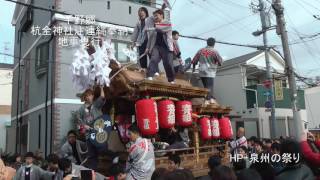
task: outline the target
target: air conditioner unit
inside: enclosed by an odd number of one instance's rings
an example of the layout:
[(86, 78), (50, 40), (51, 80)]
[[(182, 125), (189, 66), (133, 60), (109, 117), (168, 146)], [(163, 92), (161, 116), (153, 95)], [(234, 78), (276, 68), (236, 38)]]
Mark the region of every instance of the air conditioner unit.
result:
[(33, 10), (32, 8), (28, 8), (27, 11), (24, 16), (23, 15), (20, 25), (21, 23), (21, 29), (20, 27), (21, 32), (27, 32), (31, 26), (33, 22)]

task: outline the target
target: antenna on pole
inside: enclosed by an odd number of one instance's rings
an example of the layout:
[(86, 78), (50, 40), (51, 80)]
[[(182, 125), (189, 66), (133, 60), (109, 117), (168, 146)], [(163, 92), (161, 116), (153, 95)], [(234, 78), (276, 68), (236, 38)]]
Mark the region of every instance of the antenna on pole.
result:
[[(9, 42), (4, 42), (3, 51), (5, 54), (9, 54), (10, 50), (9, 46), (7, 46), (11, 43)], [(9, 64), (11, 63), (10, 60), (6, 57), (8, 56), (3, 56), (3, 59), (0, 59), (1, 64), (2, 63)]]

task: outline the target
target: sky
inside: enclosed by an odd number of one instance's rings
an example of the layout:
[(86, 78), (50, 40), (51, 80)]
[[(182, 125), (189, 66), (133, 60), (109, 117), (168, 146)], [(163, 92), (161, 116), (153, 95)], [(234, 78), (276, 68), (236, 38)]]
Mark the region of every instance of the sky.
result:
[[(257, 4), (259, 0), (170, 0), (172, 7), (171, 18), (175, 29), (184, 35), (198, 36), (203, 38), (214, 37), (216, 40), (244, 44), (257, 44), (262, 45), (262, 36), (254, 37), (251, 33), (261, 28), (259, 13), (254, 13), (249, 6), (251, 2)], [(299, 37), (304, 37), (318, 33), (320, 33), (320, 20), (315, 19), (312, 15), (320, 15), (320, 0), (283, 0), (285, 11), (285, 18), (287, 22), (287, 28), (290, 42), (301, 42)], [(306, 38), (304, 43), (297, 44), (290, 46), (294, 66), (297, 72), (303, 76), (310, 77), (320, 75), (320, 36), (314, 40)], [(14, 4), (3, 0), (0, 0), (0, 52), (4, 52), (4, 43), (8, 42), (9, 54), (13, 54), (14, 36), (14, 28), (11, 24), (12, 17), (14, 10)], [(256, 49), (217, 44), (216, 48), (225, 60), (255, 51)], [(206, 45), (204, 41), (195, 40), (180, 38), (180, 46), (183, 58), (193, 57), (197, 50)], [(270, 45), (282, 45), (280, 38), (273, 30), (268, 32), (268, 40)], [(271, 9), (271, 23), (275, 26), (275, 15)], [(5, 56), (7, 62), (12, 62), (12, 58)], [(4, 56), (0, 56), (0, 62), (3, 62)], [(280, 52), (282, 47), (278, 46), (277, 48)], [(270, 7), (270, 2), (266, 4)]]
[[(183, 35), (190, 35), (204, 38), (213, 37), (217, 40), (222, 41), (244, 44), (257, 44), (262, 45), (263, 41), (262, 36), (254, 37), (251, 33), (261, 28), (260, 18), (259, 13), (254, 13), (249, 7), (251, 2), (258, 4), (258, 0), (170, 0), (173, 7), (171, 17), (175, 28)], [(287, 26), (289, 42), (301, 41), (298, 37), (320, 33), (320, 20), (316, 20), (312, 15), (320, 15), (320, 0), (282, 0), (285, 10), (285, 18), (287, 22)], [(299, 74), (309, 77), (317, 75), (320, 75), (320, 35), (317, 40), (290, 46), (294, 67)], [(217, 44), (216, 48), (224, 59), (229, 59), (257, 50), (250, 48), (246, 48)], [(183, 58), (193, 57), (198, 49), (206, 45), (205, 41), (194, 40), (181, 38), (180, 43)], [(277, 45), (281, 45), (281, 39), (273, 30), (268, 32), (268, 40), (270, 45)], [(275, 26), (275, 14), (271, 10), (271, 23)], [(282, 47), (278, 46), (277, 50), (282, 51)], [(266, 3), (269, 8), (271, 3)], [(305, 39), (306, 42), (311, 39)]]
[[(14, 54), (14, 37), (15, 31), (14, 33), (14, 28), (11, 24), (11, 22), (15, 6), (15, 4), (13, 3), (7, 2), (3, 0), (0, 0), (0, 47), (0, 51), (1, 53), (5, 52), (9, 54)], [(0, 63), (13, 63), (13, 58), (11, 57), (0, 55)], [(5, 43), (8, 43), (7, 46), (9, 50), (6, 51), (4, 48), (5, 48)]]

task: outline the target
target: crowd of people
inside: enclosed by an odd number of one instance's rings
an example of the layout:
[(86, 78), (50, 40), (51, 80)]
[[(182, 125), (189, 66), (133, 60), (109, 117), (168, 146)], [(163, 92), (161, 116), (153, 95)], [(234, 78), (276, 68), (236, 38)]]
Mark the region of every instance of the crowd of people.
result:
[[(247, 140), (245, 136), (244, 128), (239, 128), (237, 132), (237, 139), (231, 142), (230, 143), (231, 151), (230, 162), (232, 162), (232, 173), (233, 178), (229, 178), (231, 177), (230, 173), (227, 173), (228, 178), (221, 178), (224, 179), (236, 179), (243, 180), (247, 179), (278, 180), (303, 180), (320, 179), (320, 175), (318, 170), (319, 166), (318, 159), (320, 155), (319, 152), (319, 141), (316, 141), (314, 135), (308, 132), (304, 133), (300, 138), (300, 142), (292, 138), (285, 138), (281, 137), (278, 139), (260, 139), (255, 137), (251, 137)], [(222, 180), (215, 176), (213, 174), (212, 179)], [(214, 172), (211, 167), (211, 172)]]
[[(23, 156), (17, 155), (10, 157), (0, 157), (7, 167), (16, 170), (14, 177), (17, 180), (32, 180), (51, 179), (58, 180), (81, 179), (93, 179), (129, 180), (144, 179), (148, 180), (195, 179), (190, 169), (184, 168), (184, 163), (179, 154), (168, 154), (168, 164), (166, 168), (155, 168), (155, 158), (153, 146), (150, 140), (140, 136), (139, 130), (135, 125), (129, 128), (130, 139), (133, 143), (128, 151), (129, 155), (126, 164), (115, 163), (107, 170), (110, 176), (108, 177), (96, 172), (92, 169), (86, 167), (82, 164), (85, 160), (85, 156), (81, 157), (81, 152), (77, 153), (76, 148), (82, 144), (76, 139), (77, 135), (73, 130), (68, 133), (68, 145), (64, 144), (59, 153), (48, 155), (46, 159), (41, 158), (42, 153), (38, 151), (36, 156), (33, 152), (28, 152)], [(319, 168), (320, 155), (319, 148), (320, 141), (316, 141), (314, 137), (311, 133), (306, 133), (302, 135), (300, 143), (291, 138), (269, 139), (261, 139), (254, 137), (247, 139), (244, 137), (244, 128), (239, 128), (237, 134), (237, 139), (230, 142), (230, 163), (226, 164), (222, 164), (222, 157), (218, 155), (214, 155), (208, 159), (208, 165), (209, 171), (208, 175), (200, 178), (200, 180), (249, 180), (253, 179), (258, 180), (305, 180), (320, 179)]]
[[(55, 154), (49, 154), (44, 160), (42, 152), (27, 152), (24, 156), (18, 155), (11, 157), (0, 157), (6, 167), (10, 168), (11, 175), (9, 179), (13, 177), (17, 180), (39, 180), (43, 179), (58, 180), (75, 180), (79, 179), (88, 180), (93, 179), (102, 180), (106, 179), (123, 180), (176, 180), (180, 179), (189, 180), (195, 179), (190, 169), (186, 169), (179, 154), (169, 154), (167, 168), (155, 168), (155, 160), (154, 146), (150, 139), (144, 138), (140, 135), (139, 128), (134, 124), (127, 129), (131, 145), (128, 149), (128, 158), (126, 164), (119, 163), (117, 154), (105, 148), (98, 147), (92, 139), (92, 133), (96, 133), (93, 126), (95, 120), (103, 115), (101, 109), (105, 103), (104, 92), (101, 87), (100, 97), (94, 97), (94, 91), (88, 88), (81, 97), (85, 104), (79, 109), (76, 122), (77, 130), (70, 130), (67, 134), (67, 140)], [(261, 139), (254, 137), (246, 139), (244, 128), (238, 128), (237, 139), (228, 143), (230, 147), (230, 163), (222, 164), (222, 157), (215, 155), (208, 159), (209, 175), (199, 178), (203, 180), (274, 180), (303, 180), (320, 179), (320, 141), (316, 141), (311, 133), (302, 134), (300, 143), (290, 138), (270, 139)], [(163, 8), (155, 11), (150, 18), (147, 9), (143, 7), (138, 10), (139, 20), (132, 35), (133, 46), (137, 46), (139, 51), (139, 61), (141, 68), (147, 69), (146, 78), (150, 80), (159, 75), (158, 64), (162, 59), (168, 82), (175, 83), (175, 74), (183, 69), (184, 71), (193, 65), (193, 72), (197, 64), (199, 64), (199, 75), (205, 88), (209, 88), (208, 100), (214, 101), (213, 84), (217, 69), (222, 63), (222, 59), (219, 54), (214, 48), (215, 44), (215, 38), (208, 38), (206, 47), (199, 50), (188, 66), (182, 68), (181, 52), (178, 43), (179, 31), (172, 31), (172, 24), (164, 19)], [(159, 132), (160, 140), (168, 143), (166, 150), (184, 148), (188, 148), (190, 141), (187, 128), (176, 127), (171, 129)], [(111, 176), (107, 177), (97, 172), (98, 166), (98, 157), (102, 152), (112, 158), (112, 166), (106, 171)], [(80, 141), (78, 137), (79, 133), (85, 135), (85, 141)], [(0, 162), (0, 176), (2, 171), (2, 167)]]

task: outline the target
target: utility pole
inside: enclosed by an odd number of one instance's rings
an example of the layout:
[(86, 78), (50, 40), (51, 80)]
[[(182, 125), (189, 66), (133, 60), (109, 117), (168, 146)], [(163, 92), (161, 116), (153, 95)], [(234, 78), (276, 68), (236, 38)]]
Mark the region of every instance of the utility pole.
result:
[(281, 36), (282, 46), (283, 46), (284, 58), (286, 65), (286, 72), (288, 77), (289, 83), (291, 102), (292, 109), (293, 113), (293, 117), (295, 129), (295, 136), (299, 141), (302, 134), (304, 129), (302, 120), (301, 119), (299, 110), (298, 112), (297, 103), (297, 91), (296, 87), (295, 74), (293, 68), (290, 51), (288, 40), (287, 30), (286, 29), (284, 15), (284, 9), (282, 5), (281, 4), (281, 0), (273, 0), (273, 5), (272, 5), (276, 15), (277, 19), (277, 34)]
[(273, 82), (273, 78), (270, 63), (269, 52), (270, 48), (268, 47), (267, 32), (269, 29), (270, 31), (271, 26), (269, 22), (267, 22), (268, 19), (265, 4), (263, 0), (259, 0), (259, 4), (258, 9), (260, 13), (261, 25), (262, 25), (262, 29), (263, 30), (254, 32), (253, 35), (257, 36), (261, 35), (262, 32), (263, 36), (263, 41), (264, 45), (263, 49), (265, 54), (266, 68), (266, 75), (269, 86), (268, 85), (267, 102), (268, 102), (271, 109), (271, 137), (274, 138), (276, 137), (276, 127), (275, 108), (275, 103)]

